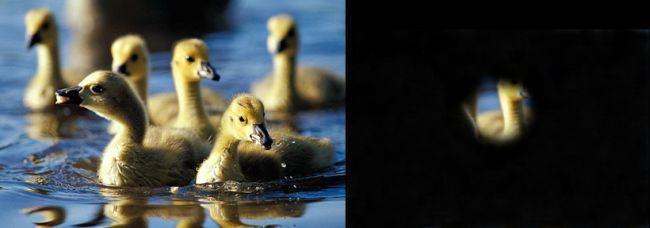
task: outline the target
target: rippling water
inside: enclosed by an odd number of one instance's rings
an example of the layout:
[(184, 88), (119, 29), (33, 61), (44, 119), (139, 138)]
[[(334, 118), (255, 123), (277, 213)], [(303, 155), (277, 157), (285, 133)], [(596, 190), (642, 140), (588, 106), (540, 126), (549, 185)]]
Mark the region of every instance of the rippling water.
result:
[[(110, 137), (106, 132), (108, 122), (92, 114), (63, 119), (54, 114), (29, 114), (22, 106), (23, 89), (35, 71), (36, 53), (25, 49), (23, 16), (30, 8), (46, 6), (54, 12), (59, 23), (61, 48), (64, 64), (72, 34), (64, 22), (64, 1), (2, 1), (0, 5), (0, 92), (4, 102), (0, 102), (0, 204), (2, 227), (31, 226), (36, 222), (44, 221), (62, 225), (103, 226), (119, 223), (142, 225), (147, 223), (153, 227), (181, 225), (225, 226), (234, 225), (267, 225), (337, 227), (344, 224), (345, 202), (345, 109), (302, 112), (297, 116), (302, 134), (330, 138), (336, 145), (337, 166), (309, 177), (287, 179), (266, 183), (221, 183), (210, 186), (149, 189), (103, 189), (95, 185), (97, 160)], [(211, 59), (223, 79), (218, 82), (203, 82), (202, 85), (219, 91), (226, 96), (247, 91), (252, 82), (264, 76), (271, 68), (271, 61), (266, 49), (266, 19), (277, 13), (290, 13), (296, 18), (301, 36), (299, 64), (326, 67), (342, 75), (345, 71), (345, 4), (344, 0), (328, 1), (278, 1), (247, 0), (231, 2), (230, 10), (231, 28), (226, 31), (203, 36), (211, 51)], [(152, 53), (150, 93), (173, 91), (173, 85), (169, 66), (170, 52)], [(64, 138), (55, 139), (45, 133), (62, 129)]]

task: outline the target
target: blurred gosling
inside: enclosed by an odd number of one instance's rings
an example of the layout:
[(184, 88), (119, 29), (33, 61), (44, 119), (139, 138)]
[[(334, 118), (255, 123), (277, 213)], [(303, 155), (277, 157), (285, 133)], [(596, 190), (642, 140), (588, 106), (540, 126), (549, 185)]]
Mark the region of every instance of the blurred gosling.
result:
[(528, 95), (520, 81), (502, 79), (497, 82), (497, 87), (501, 109), (500, 111), (490, 111), (479, 114), (477, 118), (475, 118), (479, 136), (489, 141), (498, 143), (511, 141), (518, 138), (525, 129), (523, 128), (530, 122), (531, 116), (530, 110), (524, 108), (524, 100)]
[(290, 16), (285, 14), (281, 14), (270, 18), (267, 25), (269, 34), (267, 41), (268, 50), (273, 56), (273, 72), (261, 81), (254, 83), (251, 89), (251, 93), (262, 100), (268, 111), (277, 112), (292, 112), (309, 109), (325, 108), (344, 104), (345, 94), (345, 82), (343, 77), (325, 69), (301, 67), (296, 70), (296, 65), (299, 42), (298, 33), (294, 19)]
[(76, 84), (84, 77), (71, 71), (62, 74), (59, 59), (58, 36), (57, 25), (53, 15), (48, 9), (41, 8), (31, 10), (25, 15), (26, 37), (28, 42), (27, 47), (30, 49), (37, 46), (38, 63), (37, 72), (32, 78), (27, 86), (23, 100), (25, 106), (32, 110), (42, 110), (53, 106), (55, 101), (52, 95), (56, 90), (67, 86)]

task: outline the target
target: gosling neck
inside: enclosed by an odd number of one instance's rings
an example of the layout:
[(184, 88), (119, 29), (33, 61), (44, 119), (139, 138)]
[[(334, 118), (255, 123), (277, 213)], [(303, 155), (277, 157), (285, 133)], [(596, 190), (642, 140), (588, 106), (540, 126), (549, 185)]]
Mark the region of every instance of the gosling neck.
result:
[[(174, 72), (174, 81), (178, 99), (179, 106), (179, 110), (175, 126), (182, 128), (187, 128), (195, 131), (204, 126), (209, 126), (209, 122), (206, 110), (204, 109), (200, 89), (200, 81), (189, 81), (182, 78), (185, 77)], [(202, 135), (198, 135), (204, 138), (210, 136)]]
[(146, 71), (141, 74), (136, 74), (132, 75), (133, 79), (133, 83), (135, 86), (139, 96), (143, 102), (145, 107), (147, 107), (147, 102), (148, 96), (147, 98), (148, 90), (148, 71)]
[(241, 167), (239, 163), (239, 156), (237, 150), (240, 140), (222, 131), (222, 135), (220, 133), (211, 152), (211, 153), (206, 162), (209, 163), (217, 163), (218, 167), (215, 173), (217, 173), (220, 175), (220, 179), (227, 180), (244, 181), (244, 176), (242, 172)]
[(236, 159), (238, 157), (237, 148), (240, 142), (241, 141), (237, 139), (226, 133), (221, 133), (223, 134), (219, 134), (214, 147), (211, 153), (212, 154), (217, 154), (223, 157), (223, 156)]
[(296, 98), (295, 82), (296, 66), (296, 55), (276, 54), (273, 58), (273, 80), (271, 90), (271, 94), (283, 103), (290, 107), (286, 107), (287, 111), (293, 111), (294, 107), (291, 106)]
[(56, 40), (55, 42), (42, 44), (37, 45), (38, 64), (37, 77), (40, 77), (39, 80), (46, 81), (52, 81), (61, 82), (63, 81), (61, 76), (58, 46)]
[(520, 99), (511, 99), (505, 95), (501, 94), (499, 96), (502, 110), (504, 123), (503, 134), (507, 136), (515, 136), (519, 134), (522, 129), (523, 113), (523, 101)]
[(120, 137), (126, 142), (141, 145), (144, 139), (148, 123), (147, 116), (143, 105), (139, 100), (134, 98), (131, 102), (122, 106), (125, 110), (120, 110), (122, 111), (116, 113), (125, 113), (121, 116), (118, 116), (114, 121), (121, 125), (120, 127), (121, 131), (114, 137)]

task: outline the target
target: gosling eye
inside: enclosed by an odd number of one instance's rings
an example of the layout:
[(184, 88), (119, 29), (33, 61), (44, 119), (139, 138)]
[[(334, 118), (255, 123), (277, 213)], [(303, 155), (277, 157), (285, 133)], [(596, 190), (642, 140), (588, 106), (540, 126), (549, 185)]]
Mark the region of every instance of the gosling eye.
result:
[(41, 27), (41, 30), (45, 31), (46, 30), (49, 28), (49, 22), (45, 22)]
[(104, 92), (105, 88), (103, 86), (99, 85), (94, 85), (90, 87), (91, 92), (96, 93), (94, 94), (98, 94)]
[(186, 59), (187, 62), (193, 63), (195, 60), (192, 56), (187, 56)]
[(240, 122), (244, 123), (245, 121), (245, 119), (241, 116), (240, 115), (239, 120)]
[(137, 54), (133, 54), (130, 58), (131, 61), (134, 62), (138, 60), (138, 55)]

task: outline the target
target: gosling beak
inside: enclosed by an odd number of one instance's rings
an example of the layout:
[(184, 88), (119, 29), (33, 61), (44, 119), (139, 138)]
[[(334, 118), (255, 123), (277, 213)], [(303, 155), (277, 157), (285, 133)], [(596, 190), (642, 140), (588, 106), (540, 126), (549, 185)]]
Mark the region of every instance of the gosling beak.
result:
[(209, 62), (205, 61), (201, 61), (201, 66), (198, 72), (199, 77), (211, 80), (218, 81), (220, 80), (220, 75), (216, 73), (216, 72)]
[(271, 149), (271, 146), (273, 142), (273, 140), (268, 133), (267, 128), (266, 130), (265, 124), (253, 124), (253, 134), (250, 135), (251, 140), (254, 142), (263, 146), (265, 150), (267, 150)]
[(116, 69), (114, 70), (117, 72), (123, 74), (127, 76), (128, 76), (131, 74), (127, 71), (126, 64), (125, 62), (124, 64), (122, 64)]
[(288, 46), (286, 37), (285, 39), (282, 39), (277, 46), (277, 48), (275, 54), (281, 53), (282, 51), (286, 50)]
[(30, 49), (35, 45), (41, 42), (42, 40), (42, 38), (39, 32), (37, 32), (30, 37), (27, 48)]
[(56, 103), (54, 104), (71, 105), (80, 105), (82, 101), (82, 100), (79, 93), (81, 91), (82, 87), (78, 86), (73, 86), (75, 87), (72, 87), (60, 89), (55, 92), (56, 98)]

